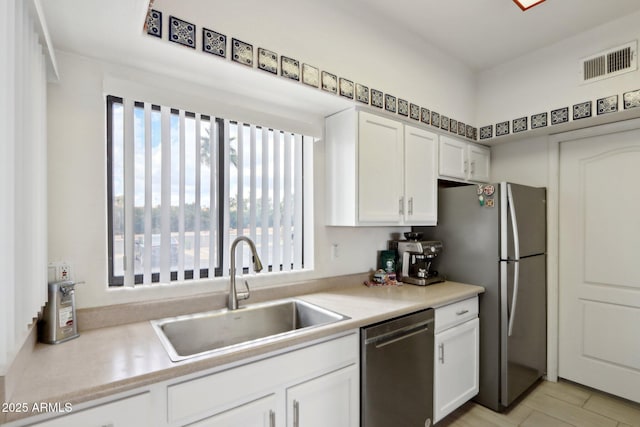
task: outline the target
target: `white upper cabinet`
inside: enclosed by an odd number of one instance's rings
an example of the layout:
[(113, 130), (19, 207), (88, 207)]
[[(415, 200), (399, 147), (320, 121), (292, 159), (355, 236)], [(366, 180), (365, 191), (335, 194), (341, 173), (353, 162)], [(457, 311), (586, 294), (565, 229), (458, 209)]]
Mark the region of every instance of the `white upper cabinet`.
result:
[(405, 196), (404, 223), (415, 225), (435, 225), (437, 221), (437, 189), (438, 167), (437, 163), (438, 141), (438, 136), (431, 132), (410, 126), (405, 126), (404, 139), (404, 182)]
[(489, 148), (456, 139), (446, 136), (440, 136), (439, 159), (439, 176), (446, 179), (454, 178), (458, 180), (478, 182), (488, 182), (490, 169), (490, 152)]
[(359, 112), (358, 183), (359, 194), (358, 201), (358, 220), (362, 223), (399, 223), (403, 208), (403, 125), (395, 121), (363, 112)]
[(437, 218), (437, 135), (392, 119), (357, 110), (350, 109), (326, 118), (326, 159), (327, 225), (344, 226), (408, 225), (435, 225)]

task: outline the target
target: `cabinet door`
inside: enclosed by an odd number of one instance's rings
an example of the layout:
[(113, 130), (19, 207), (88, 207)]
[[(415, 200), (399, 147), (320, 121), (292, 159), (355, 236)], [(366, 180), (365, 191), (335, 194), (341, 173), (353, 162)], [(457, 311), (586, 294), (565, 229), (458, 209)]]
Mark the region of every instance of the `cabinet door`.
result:
[(488, 182), (490, 179), (489, 175), (490, 173), (490, 148), (482, 147), (471, 144), (469, 146), (469, 181)]
[(147, 427), (152, 425), (150, 419), (150, 393), (145, 393), (140, 395), (119, 400), (115, 402), (105, 404), (77, 412), (64, 416), (32, 425), (34, 427)]
[(404, 157), (405, 209), (404, 221), (408, 224), (423, 225), (435, 225), (437, 221), (437, 179), (438, 171), (437, 160), (438, 136), (430, 132), (405, 125)]
[(359, 378), (357, 366), (354, 364), (287, 389), (287, 427), (359, 427)]
[(475, 319), (435, 335), (434, 380), (434, 421), (437, 422), (469, 400), (478, 393), (479, 387), (479, 318)]
[(467, 180), (468, 167), (467, 160), (468, 152), (467, 143), (463, 141), (459, 141), (445, 136), (440, 136), (439, 157), (439, 175), (449, 177)]
[(403, 202), (402, 198), (403, 192), (403, 125), (395, 121), (363, 112), (359, 112), (358, 182), (359, 189), (358, 194), (359, 222), (366, 223), (398, 224), (401, 220)]
[(240, 426), (245, 427), (275, 427), (276, 423), (276, 398), (274, 393), (259, 399), (231, 409), (215, 415), (204, 420), (188, 425), (188, 427), (236, 427)]

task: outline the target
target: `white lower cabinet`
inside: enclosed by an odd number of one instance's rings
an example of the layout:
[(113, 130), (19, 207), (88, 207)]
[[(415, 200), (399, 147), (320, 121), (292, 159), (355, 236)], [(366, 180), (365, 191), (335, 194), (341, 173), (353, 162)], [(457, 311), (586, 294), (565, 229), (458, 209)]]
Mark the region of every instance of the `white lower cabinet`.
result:
[(276, 423), (276, 413), (277, 401), (275, 393), (228, 410), (205, 419), (188, 425), (188, 427), (236, 427), (240, 426), (245, 427), (275, 427)]
[(342, 369), (305, 382), (287, 389), (287, 427), (344, 427), (357, 426), (359, 418), (359, 379), (358, 368), (355, 364)]
[(477, 297), (469, 299), (436, 309), (434, 352), (434, 423), (439, 421), (476, 395), (479, 390), (479, 326)]
[(198, 427), (311, 427), (316, 426), (359, 427), (359, 331), (354, 330), (284, 352), (273, 353), (244, 364), (223, 367), (161, 382), (130, 392), (135, 395), (100, 404), (41, 422), (28, 418), (11, 424), (11, 427), (33, 426), (42, 427)]
[(95, 407), (71, 413), (67, 415), (39, 423), (29, 425), (35, 427), (152, 427), (153, 424), (150, 418), (151, 410), (151, 406), (150, 393), (145, 393), (122, 399)]

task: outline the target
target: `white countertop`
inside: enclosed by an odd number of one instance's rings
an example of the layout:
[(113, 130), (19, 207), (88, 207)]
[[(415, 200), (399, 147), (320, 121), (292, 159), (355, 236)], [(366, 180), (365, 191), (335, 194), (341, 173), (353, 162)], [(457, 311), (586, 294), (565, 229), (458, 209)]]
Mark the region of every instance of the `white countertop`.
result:
[[(485, 291), (482, 287), (452, 282), (446, 282), (423, 287), (409, 285), (371, 288), (355, 283), (345, 283), (342, 287), (295, 297), (350, 317), (350, 319), (315, 328), (285, 337), (281, 340), (227, 354), (205, 356), (172, 363), (151, 325), (148, 321), (84, 331), (78, 338), (59, 345), (37, 344), (29, 359), (13, 393), (7, 400), (11, 402), (68, 402), (76, 404), (195, 372), (239, 361), (328, 336), (429, 307), (437, 307), (476, 295)], [(9, 413), (1, 423), (25, 417), (30, 414)]]

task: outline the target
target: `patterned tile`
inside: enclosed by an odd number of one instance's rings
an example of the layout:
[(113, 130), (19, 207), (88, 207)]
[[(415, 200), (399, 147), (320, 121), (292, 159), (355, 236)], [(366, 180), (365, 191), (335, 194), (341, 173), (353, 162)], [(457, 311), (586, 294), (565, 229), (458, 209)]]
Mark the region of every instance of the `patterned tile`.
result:
[(431, 125), (436, 127), (439, 128), (440, 126), (440, 114), (432, 111), (431, 114)]
[(262, 48), (258, 48), (258, 57), (257, 55), (258, 68), (260, 69), (277, 75), (278, 69), (278, 56), (275, 52)]
[(421, 108), (420, 113), (420, 121), (426, 124), (430, 124), (431, 118), (431, 113), (429, 109), (425, 108)]
[(253, 67), (253, 46), (250, 44), (241, 41), (234, 38), (232, 40), (231, 59), (236, 62), (252, 67)]
[(449, 119), (447, 116), (441, 115), (440, 118), (440, 128), (445, 130), (449, 130)]
[(577, 120), (579, 119), (591, 117), (592, 113), (592, 101), (587, 101), (577, 104), (573, 105), (573, 120)]
[(300, 80), (300, 72), (299, 61), (285, 56), (281, 56), (281, 75), (287, 78), (298, 81)]
[(147, 30), (147, 34), (157, 37), (162, 38), (162, 12), (155, 10), (151, 10), (148, 14), (146, 24)]
[(368, 104), (369, 104), (370, 92), (369, 88), (359, 83), (356, 83), (356, 100), (363, 103)]
[(640, 107), (640, 89), (624, 93), (623, 96), (624, 109), (635, 108)]
[(322, 89), (329, 92), (336, 94), (337, 92), (337, 87), (338, 83), (337, 76), (333, 74), (326, 71), (322, 71), (321, 75)]
[(453, 133), (457, 134), (458, 128), (458, 124), (457, 120), (453, 119), (450, 119), (449, 124), (449, 131)]
[(501, 136), (508, 135), (510, 132), (509, 125), (509, 121), (504, 121), (506, 122), (501, 122), (496, 124), (496, 137)]
[(489, 139), (493, 137), (493, 125), (488, 125), (480, 128), (480, 140)]
[(227, 39), (225, 35), (203, 27), (202, 38), (202, 51), (213, 54), (222, 57), (226, 58), (226, 54), (227, 50), (226, 43)]
[(543, 127), (546, 127), (547, 125), (548, 114), (545, 112), (543, 113), (535, 114), (531, 116), (531, 129), (535, 129)]
[(382, 108), (380, 109), (384, 108), (384, 99), (383, 92), (380, 91), (372, 88), (371, 91), (371, 95), (370, 104), (375, 107)]
[(474, 138), (473, 137), (473, 127), (469, 125), (466, 125), (466, 137), (470, 139)]
[(399, 98), (397, 102), (398, 110), (398, 114), (405, 116), (409, 116), (409, 104), (406, 100), (400, 99)]
[(521, 132), (529, 130), (528, 129), (528, 124), (527, 117), (523, 117), (521, 118), (515, 119), (512, 121), (512, 125), (513, 133)]
[(302, 69), (302, 82), (310, 86), (317, 87), (319, 86), (320, 78), (319, 69), (303, 62)]
[(420, 108), (418, 105), (411, 103), (410, 106), (410, 118), (416, 120), (420, 120)]
[(463, 136), (465, 136), (466, 132), (466, 125), (462, 122), (458, 122), (458, 135)]
[(478, 132), (478, 130), (475, 126), (474, 128), (473, 126), (472, 131), (473, 134), (471, 139), (473, 140), (477, 140)]
[(556, 125), (561, 123), (565, 123), (569, 121), (569, 112), (568, 114), (569, 109), (568, 107), (564, 107), (564, 108), (557, 109), (551, 111), (551, 125)]
[(397, 106), (396, 97), (388, 94), (386, 94), (385, 97), (385, 110), (394, 113), (396, 112)]
[(169, 23), (169, 40), (176, 43), (195, 49), (195, 44), (196, 34), (195, 36), (196, 27), (195, 25), (172, 16), (170, 16)]
[(602, 98), (597, 100), (597, 114), (599, 115), (618, 111), (618, 95), (613, 95), (608, 97)]
[(340, 95), (347, 98), (352, 99), (354, 98), (354, 85), (352, 81), (343, 78), (339, 78), (339, 83)]

